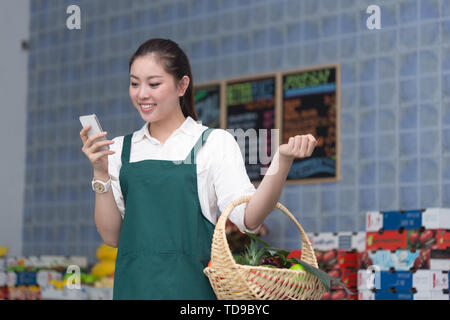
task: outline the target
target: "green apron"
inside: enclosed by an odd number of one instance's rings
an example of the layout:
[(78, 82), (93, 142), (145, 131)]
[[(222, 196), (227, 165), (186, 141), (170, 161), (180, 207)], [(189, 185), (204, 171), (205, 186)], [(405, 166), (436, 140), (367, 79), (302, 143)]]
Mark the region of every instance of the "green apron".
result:
[(203, 272), (210, 259), (211, 244), (214, 225), (203, 216), (198, 196), (195, 156), (203, 145), (212, 129), (208, 128), (203, 133), (185, 160), (176, 162), (168, 160), (146, 160), (129, 163), (132, 134), (124, 137), (123, 147), (121, 156), (122, 162), (119, 178), (126, 209), (120, 237), (115, 269), (113, 299), (181, 299), (185, 300), (216, 299), (208, 279)]

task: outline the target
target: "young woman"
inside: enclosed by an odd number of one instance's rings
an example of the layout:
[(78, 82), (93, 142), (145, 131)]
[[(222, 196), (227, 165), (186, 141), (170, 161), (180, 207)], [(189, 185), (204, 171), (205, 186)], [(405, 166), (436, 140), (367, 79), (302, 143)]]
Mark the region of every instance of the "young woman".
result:
[[(114, 287), (114, 299), (216, 299), (215, 295), (203, 270), (210, 258), (211, 243), (218, 206), (221, 211), (232, 201), (244, 194), (253, 194), (250, 203), (236, 207), (229, 219), (236, 224), (241, 231), (256, 232), (268, 214), (275, 208), (294, 158), (303, 158), (311, 155), (317, 143), (312, 135), (292, 136), (287, 143), (279, 147), (265, 176), (256, 191), (248, 178), (239, 146), (233, 136), (225, 130), (208, 128), (198, 123), (193, 101), (193, 86), (191, 68), (187, 57), (177, 44), (170, 40), (160, 39), (151, 39), (140, 46), (129, 61), (130, 79), (129, 93), (132, 103), (146, 123), (140, 130), (126, 136), (117, 137), (112, 140), (96, 141), (99, 137), (106, 136), (106, 132), (87, 138), (88, 127), (79, 132), (83, 143), (82, 150), (93, 165), (93, 186), (95, 193), (95, 222), (99, 233), (106, 244), (118, 248)], [(110, 150), (104, 151), (99, 149), (110, 144)]]

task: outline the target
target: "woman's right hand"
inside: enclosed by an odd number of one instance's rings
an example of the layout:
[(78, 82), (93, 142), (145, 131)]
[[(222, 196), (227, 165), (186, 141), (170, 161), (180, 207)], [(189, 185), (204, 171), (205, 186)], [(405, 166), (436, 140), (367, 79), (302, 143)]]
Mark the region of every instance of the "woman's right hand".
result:
[(98, 141), (94, 143), (94, 141), (102, 137), (106, 136), (106, 132), (102, 132), (94, 135), (88, 138), (87, 133), (91, 126), (88, 126), (83, 128), (80, 132), (80, 136), (83, 143), (82, 151), (87, 157), (91, 163), (94, 169), (94, 173), (98, 173), (104, 175), (108, 175), (108, 155), (114, 154), (116, 151), (108, 150), (99, 150), (102, 146), (110, 145), (115, 142), (111, 140), (104, 140)]

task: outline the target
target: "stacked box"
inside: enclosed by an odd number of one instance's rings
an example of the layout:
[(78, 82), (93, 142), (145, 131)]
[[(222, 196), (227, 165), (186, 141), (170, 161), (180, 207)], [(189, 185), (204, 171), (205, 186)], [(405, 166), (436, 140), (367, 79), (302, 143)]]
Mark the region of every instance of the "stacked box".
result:
[(353, 300), (357, 299), (357, 277), (358, 257), (359, 251), (364, 251), (365, 245), (365, 232), (342, 232), (338, 233), (323, 233), (307, 234), (314, 248), (319, 268), (333, 277), (337, 278), (346, 285), (349, 290), (355, 294), (349, 295), (345, 290), (338, 286), (333, 285), (330, 291), (323, 296), (323, 300)]
[(360, 253), (358, 261), (358, 298), (364, 300), (449, 300), (449, 292), (448, 270), (450, 270), (450, 209), (440, 208), (430, 208), (417, 210), (401, 211), (367, 212), (366, 217), (366, 251)]

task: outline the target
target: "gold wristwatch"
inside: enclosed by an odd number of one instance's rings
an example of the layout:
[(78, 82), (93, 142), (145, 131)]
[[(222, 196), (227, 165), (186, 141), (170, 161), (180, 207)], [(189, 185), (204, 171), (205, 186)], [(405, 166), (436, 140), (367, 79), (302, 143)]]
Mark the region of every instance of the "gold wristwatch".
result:
[(111, 183), (111, 178), (108, 178), (110, 179), (106, 182), (104, 182), (100, 180), (92, 180), (92, 189), (97, 193), (102, 194), (100, 193), (105, 193), (110, 189)]

